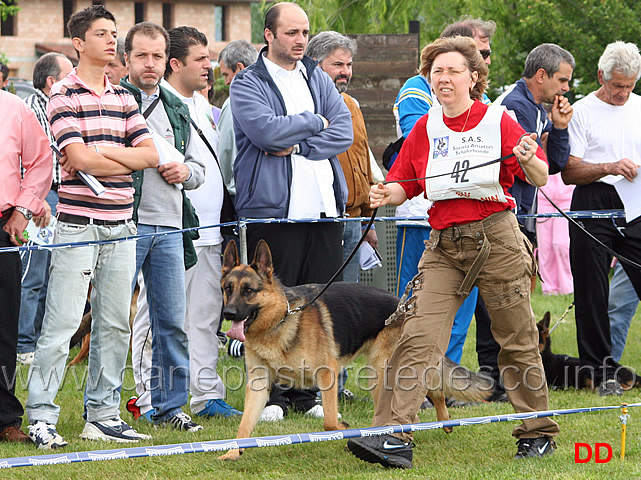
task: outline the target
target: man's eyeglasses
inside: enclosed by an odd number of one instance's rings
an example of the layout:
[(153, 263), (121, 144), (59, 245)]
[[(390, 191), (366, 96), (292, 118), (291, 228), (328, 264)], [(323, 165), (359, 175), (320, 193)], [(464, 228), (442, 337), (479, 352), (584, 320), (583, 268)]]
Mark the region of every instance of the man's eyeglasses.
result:
[(490, 49), (482, 49), (484, 50), (479, 50), (479, 52), (484, 60), (490, 57), (492, 52)]

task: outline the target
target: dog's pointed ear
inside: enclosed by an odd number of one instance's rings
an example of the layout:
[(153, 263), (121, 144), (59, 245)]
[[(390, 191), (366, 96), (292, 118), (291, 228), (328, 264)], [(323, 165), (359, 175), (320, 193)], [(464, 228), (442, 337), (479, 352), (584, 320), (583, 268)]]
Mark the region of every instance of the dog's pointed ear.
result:
[(224, 252), (223, 256), (223, 260), (222, 275), (224, 276), (228, 274), (231, 270), (239, 264), (239, 258), (237, 246), (235, 241), (231, 240), (227, 245)]
[(256, 247), (254, 257), (251, 266), (260, 276), (269, 281), (271, 281), (273, 273), (273, 265), (271, 252), (267, 243), (264, 239), (260, 239)]
[(551, 316), (549, 311), (545, 313), (543, 318), (541, 321), (545, 330), (548, 330), (550, 325)]

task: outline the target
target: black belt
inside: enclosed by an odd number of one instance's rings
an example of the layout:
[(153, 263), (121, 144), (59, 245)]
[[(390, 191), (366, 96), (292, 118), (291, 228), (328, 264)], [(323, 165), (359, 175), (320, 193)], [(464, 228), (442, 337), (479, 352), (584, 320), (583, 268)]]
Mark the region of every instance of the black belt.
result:
[(90, 225), (88, 224), (103, 226), (114, 226), (126, 224), (130, 219), (116, 220), (107, 220), (95, 219), (83, 216), (74, 215), (65, 213), (58, 213), (58, 221), (68, 223), (83, 225)]

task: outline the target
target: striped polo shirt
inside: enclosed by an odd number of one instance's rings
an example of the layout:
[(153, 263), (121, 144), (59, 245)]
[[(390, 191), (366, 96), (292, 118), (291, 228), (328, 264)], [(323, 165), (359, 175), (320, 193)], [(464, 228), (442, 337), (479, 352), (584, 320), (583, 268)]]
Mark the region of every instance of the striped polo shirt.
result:
[[(67, 77), (53, 86), (47, 111), (52, 133), (61, 151), (68, 145), (75, 143), (81, 143), (87, 146), (95, 146), (124, 147), (128, 145), (134, 146), (151, 137), (133, 96), (124, 88), (111, 85), (105, 74), (105, 89), (100, 96), (76, 75), (78, 70), (74, 69)], [(131, 218), (133, 211), (133, 197), (134, 189), (131, 175), (96, 176), (107, 191), (99, 198), (76, 176), (70, 175), (63, 170), (59, 192), (58, 212), (105, 220), (119, 220)]]

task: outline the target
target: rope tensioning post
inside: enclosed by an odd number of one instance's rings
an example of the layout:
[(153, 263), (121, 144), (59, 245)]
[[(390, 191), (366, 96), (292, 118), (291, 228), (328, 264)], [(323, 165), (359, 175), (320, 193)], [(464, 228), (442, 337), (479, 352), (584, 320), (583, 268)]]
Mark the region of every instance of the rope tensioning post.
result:
[[(247, 438), (197, 442), (181, 444), (146, 446), (108, 450), (91, 451), (9, 458), (0, 459), (0, 468), (5, 468), (74, 463), (117, 459), (175, 455), (189, 453), (219, 452), (239, 448), (255, 448), (330, 441), (369, 436), (439, 429), (445, 427), (458, 427), (557, 416), (580, 413), (586, 413), (618, 409), (622, 406), (613, 406), (591, 407), (498, 415), (441, 421), (356, 429)], [(641, 403), (627, 405), (626, 408), (639, 407)]]
[(621, 414), (619, 418), (621, 422), (621, 448), (620, 459), (622, 462), (625, 458), (626, 441), (626, 437), (627, 419), (629, 418), (628, 409), (629, 405), (627, 403), (623, 403), (620, 408), (621, 408)]

